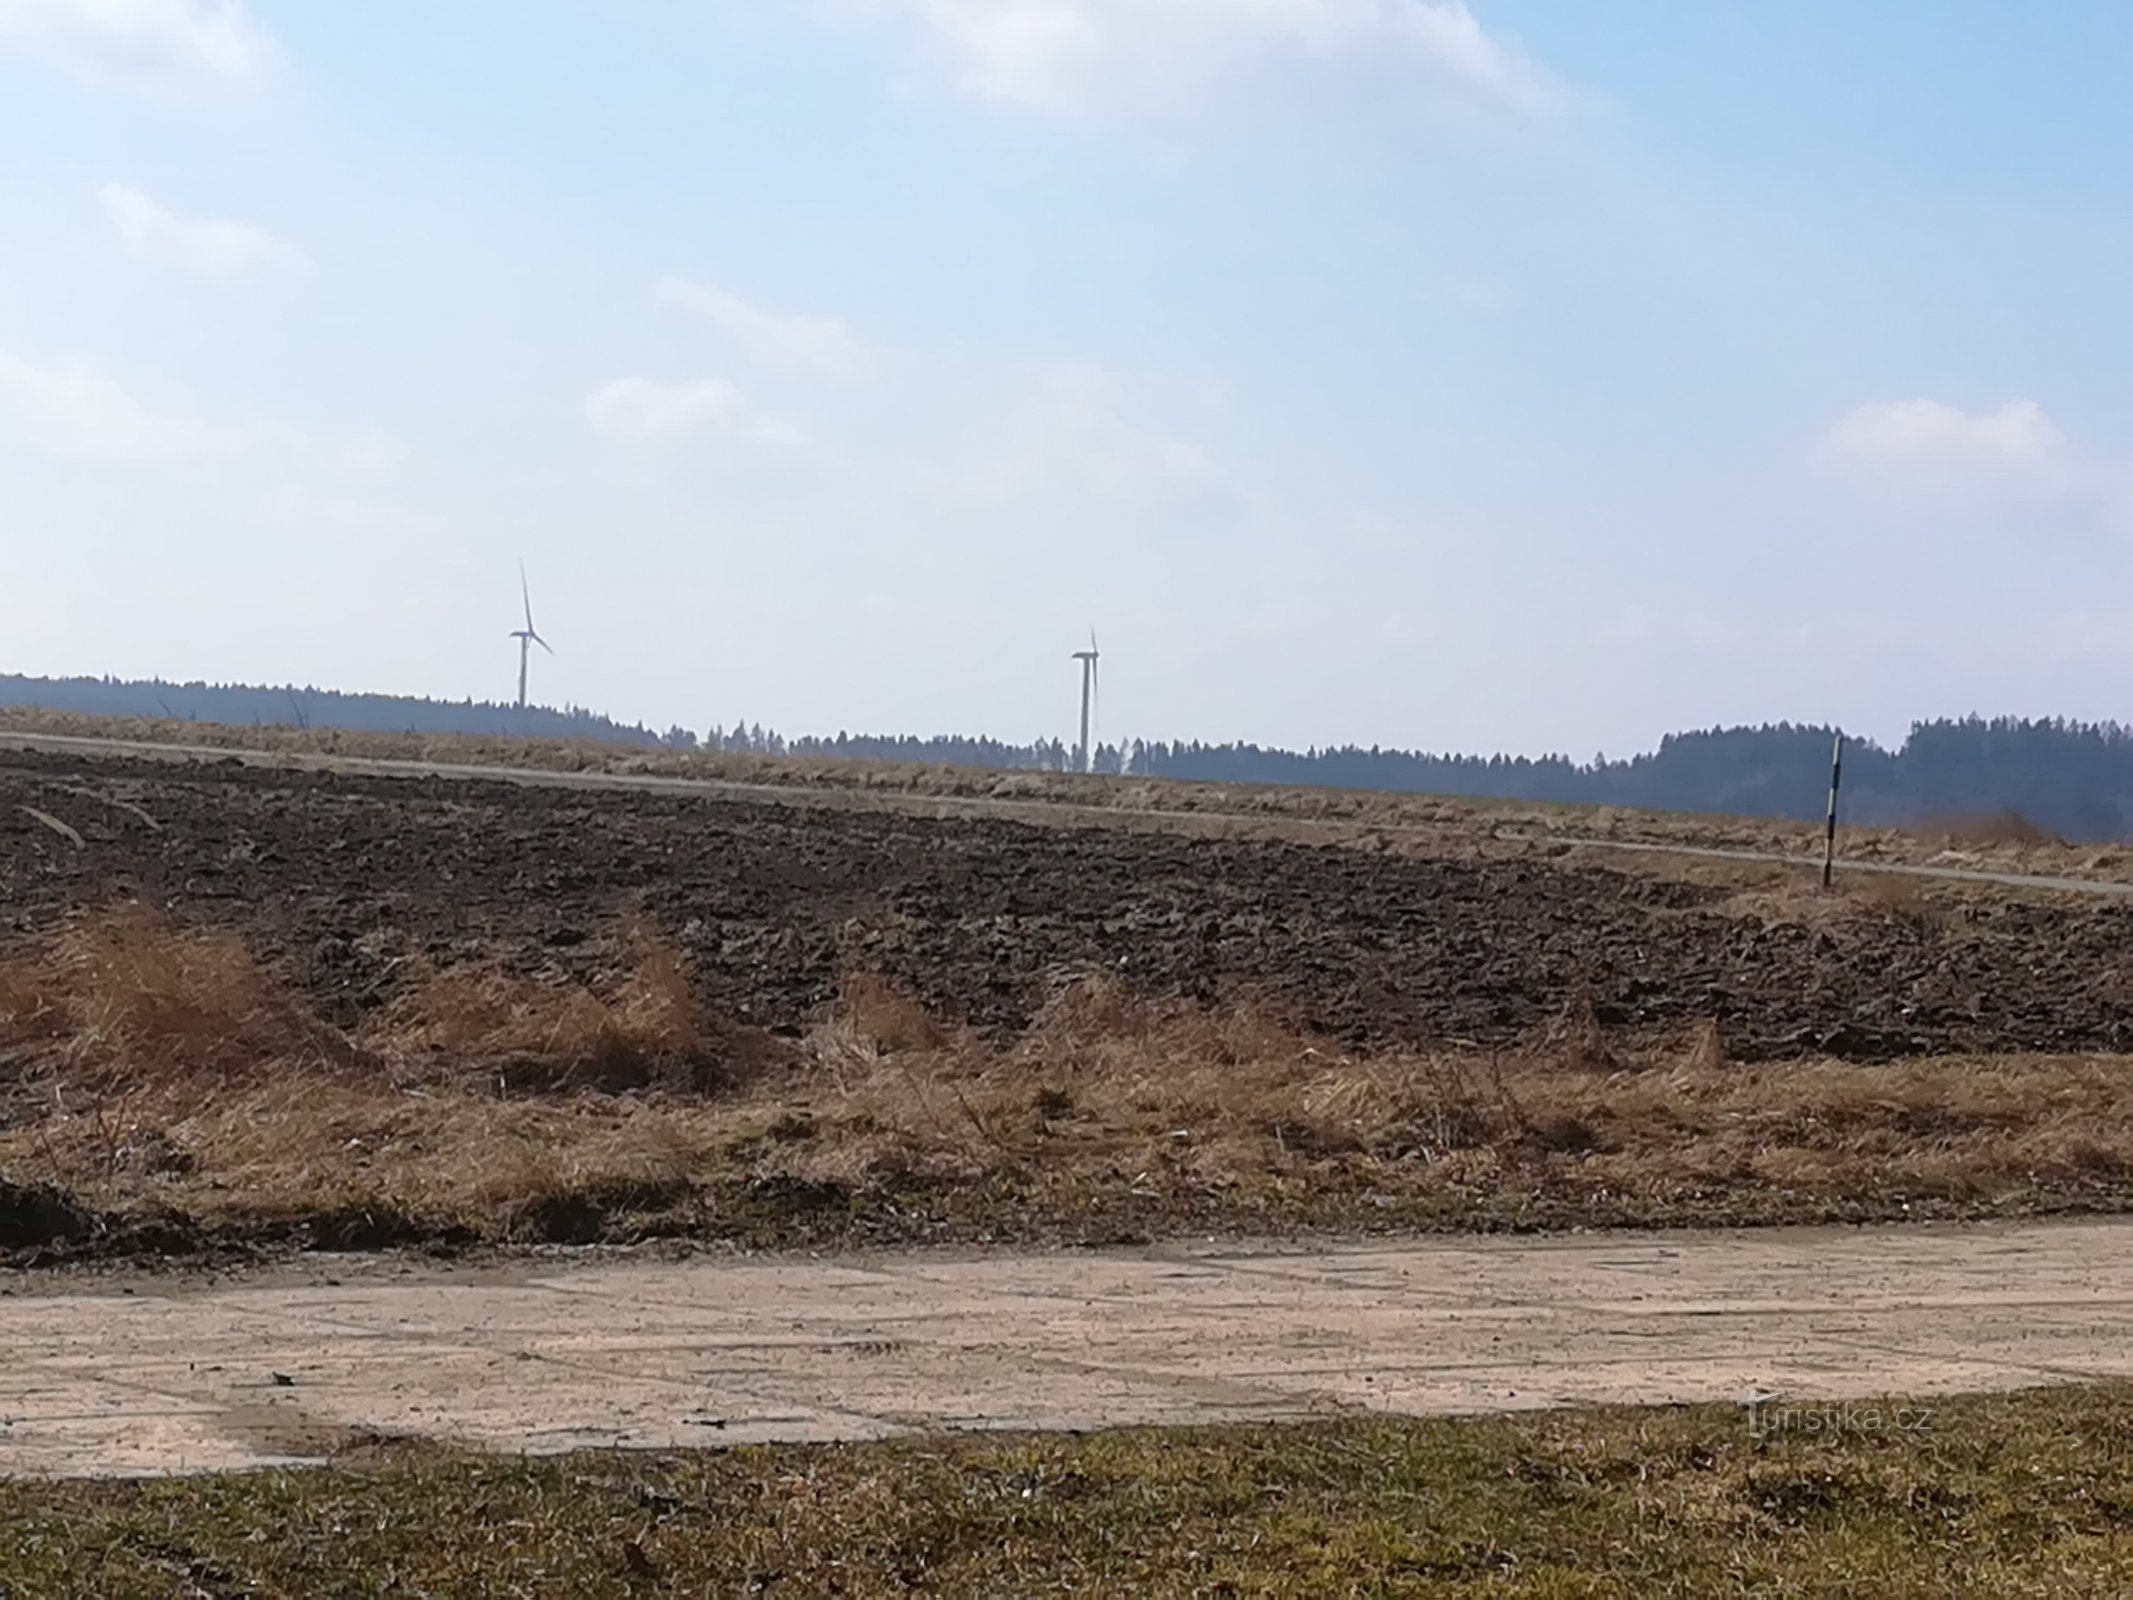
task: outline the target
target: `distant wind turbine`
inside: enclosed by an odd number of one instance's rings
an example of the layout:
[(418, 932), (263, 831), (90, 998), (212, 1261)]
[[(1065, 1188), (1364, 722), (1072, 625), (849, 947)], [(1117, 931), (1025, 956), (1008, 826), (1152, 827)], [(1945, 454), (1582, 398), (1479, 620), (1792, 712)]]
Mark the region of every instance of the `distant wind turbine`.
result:
[(524, 564), (521, 561), (521, 577), (525, 624), (523, 630), (515, 630), (508, 636), (520, 641), (521, 651), (516, 708), (523, 710), (528, 706), (528, 667), (531, 647), (536, 644), (553, 656), (553, 648), (539, 634), (535, 626)]
[(1092, 716), (1099, 691), (1098, 671), (1100, 654), (1095, 633), (1092, 627), (1089, 650), (1075, 653), (1072, 658), (1082, 664), (1083, 672), (1080, 732), (1076, 769), (1085, 774), (1093, 769), (1093, 748), (1091, 742)]

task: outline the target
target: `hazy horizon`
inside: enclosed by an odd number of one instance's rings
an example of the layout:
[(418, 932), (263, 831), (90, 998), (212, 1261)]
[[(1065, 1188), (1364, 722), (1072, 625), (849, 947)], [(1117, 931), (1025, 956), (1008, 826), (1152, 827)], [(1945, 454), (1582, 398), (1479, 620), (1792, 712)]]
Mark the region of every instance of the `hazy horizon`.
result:
[(964, 728), (1072, 738), (1082, 640), (1102, 636), (1107, 734), (1540, 755), (1651, 750), (1667, 732), (1782, 721), (1828, 723), (1892, 744), (1916, 721), (1977, 713), (2117, 720), (2132, 659), (2133, 426), (2121, 276), (2133, 142), (2118, 82), (2133, 13), (2092, 0), (2026, 13), (1964, 0), (1697, 13), (1639, 0), (1032, 0), (707, 0), (307, 8), (288, 0), (0, 0), (0, 130), (38, 157), (0, 171), (0, 464), (10, 488), (3, 671), (347, 685), (353, 691), (507, 700), (516, 686), (519, 559), (555, 657), (534, 660), (533, 697), (663, 729), (745, 716), (785, 730)]
[[(443, 709), (470, 704), (481, 710), (540, 719), (585, 719), (608, 724), (620, 731), (665, 737), (678, 731), (697, 737), (754, 730), (790, 741), (817, 745), (845, 737), (861, 743), (943, 741), (993, 742), (1012, 747), (1053, 742), (1072, 752), (1078, 728), (942, 728), (923, 725), (800, 727), (775, 724), (734, 706), (724, 714), (654, 725), (593, 705), (545, 702), (536, 697), (519, 709), (510, 695), (445, 697), (401, 694), (313, 682), (243, 683), (161, 677), (130, 679), (104, 674), (28, 675), (0, 670), (0, 711), (15, 705), (67, 711), (55, 695), (15, 698), (15, 685), (87, 684), (116, 690), (191, 691), (260, 698), (263, 708), (295, 716), (321, 710), (303, 697), (329, 697), (350, 702), (370, 700)], [(1654, 754), (1675, 738), (1791, 729), (1822, 734), (1841, 733), (1849, 746), (1865, 745), (1894, 754), (1918, 729), (1952, 724), (2055, 720), (1973, 710), (1934, 718), (1913, 718), (1894, 738), (1803, 718), (1778, 718), (1759, 724), (1719, 723), (1668, 729), (1646, 744), (1588, 751), (1570, 748), (1537, 751), (1399, 744), (1386, 740), (1339, 741), (1305, 740), (1291, 746), (1244, 740), (1214, 740), (1189, 729), (1116, 729), (1097, 723), (1092, 743), (1099, 749), (1128, 752), (1140, 741), (1178, 746), (1255, 747), (1279, 755), (1356, 750), (1459, 760), (1562, 761), (1589, 767), (1597, 757), (1615, 764)], [(139, 697), (137, 709), (82, 714), (160, 717), (169, 720), (214, 720)], [(2088, 722), (2058, 717), (2075, 729), (2133, 730), (2112, 718)], [(355, 726), (325, 721), (319, 726)]]

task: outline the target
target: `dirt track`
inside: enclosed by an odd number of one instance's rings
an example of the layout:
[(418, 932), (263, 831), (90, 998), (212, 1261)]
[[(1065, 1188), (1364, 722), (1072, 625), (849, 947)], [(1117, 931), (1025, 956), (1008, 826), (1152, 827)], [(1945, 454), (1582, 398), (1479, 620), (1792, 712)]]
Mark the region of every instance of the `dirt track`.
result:
[[(2089, 1051), (2133, 1048), (2127, 983), (2133, 921), (2119, 904), (2000, 900), (1929, 918), (1885, 909), (1820, 928), (1719, 914), (1722, 890), (1534, 859), (1430, 860), (1293, 844), (818, 809), (651, 793), (611, 793), (8, 753), (0, 758), (0, 940), (38, 935), (72, 911), (137, 895), (197, 922), (235, 926), (288, 968), (332, 1020), (351, 1023), (387, 997), (410, 955), (443, 963), (498, 956), (524, 967), (599, 977), (614, 918), (639, 911), (686, 948), (703, 1000), (732, 1017), (780, 1033), (802, 1028), (855, 968), (884, 971), (941, 1013), (1001, 1033), (1021, 1026), (1063, 977), (1104, 966), (1144, 993), (1209, 1001), (1248, 994), (1308, 1029), (1356, 1046), (1517, 1042), (1587, 991), (1603, 1024), (1635, 1031), (1715, 1016), (1738, 1059), (1821, 1053), (1863, 1060), (1948, 1051)], [(24, 808), (64, 823), (78, 844)]]
[(0, 1296), (0, 1474), (101, 1474), (224, 1469), (314, 1459), (367, 1434), (416, 1435), (511, 1452), (847, 1439), (943, 1428), (1081, 1429), (1128, 1424), (1284, 1420), (1342, 1410), (1469, 1414), (1591, 1403), (1726, 1402), (1773, 1390), (1789, 1403), (2005, 1389), (2133, 1375), (2133, 1223), (2094, 1223), (1943, 1230), (1792, 1230), (1752, 1234), (1435, 1242), (1347, 1251), (956, 1259), (938, 1256), (757, 1264), (631, 1262), (439, 1276), (327, 1262), (280, 1282), (198, 1291), (151, 1279), (133, 1292)]

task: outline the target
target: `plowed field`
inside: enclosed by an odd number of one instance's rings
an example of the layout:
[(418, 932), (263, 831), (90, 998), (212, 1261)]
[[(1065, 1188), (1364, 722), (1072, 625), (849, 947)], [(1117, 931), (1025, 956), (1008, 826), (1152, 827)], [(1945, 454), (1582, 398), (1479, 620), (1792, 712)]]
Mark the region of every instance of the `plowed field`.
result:
[(1792, 921), (1731, 913), (1728, 890), (1536, 859), (1432, 861), (1309, 845), (1036, 826), (975, 816), (949, 820), (675, 797), (14, 754), (0, 759), (0, 942), (36, 937), (75, 911), (138, 897), (195, 923), (235, 928), (304, 987), (325, 1016), (350, 1025), (388, 998), (413, 957), (443, 964), (478, 958), (596, 978), (618, 918), (645, 917), (687, 952), (700, 996), (732, 1018), (780, 1033), (801, 1030), (854, 970), (884, 973), (942, 1015), (1011, 1034), (1063, 980), (1101, 966), (1143, 994), (1217, 1000), (1244, 995), (1325, 1038), (1356, 1047), (1519, 1042), (1587, 998), (1600, 1023), (1628, 1034), (1715, 1018), (1735, 1060), (1819, 1053), (1862, 1061), (1949, 1051), (2123, 1051), (2133, 1046), (2133, 906), (1984, 899)]

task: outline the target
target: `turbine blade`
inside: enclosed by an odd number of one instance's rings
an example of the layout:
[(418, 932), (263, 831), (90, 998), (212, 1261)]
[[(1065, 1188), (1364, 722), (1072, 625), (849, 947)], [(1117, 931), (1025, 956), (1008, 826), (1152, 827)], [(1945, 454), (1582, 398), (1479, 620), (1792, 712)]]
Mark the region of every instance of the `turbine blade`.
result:
[(543, 650), (553, 656), (555, 652), (550, 644), (536, 633), (532, 637), (534, 642), (539, 644)]
[(525, 566), (522, 559), (521, 564), (522, 595), (527, 631), (534, 632), (534, 623), (530, 603), (530, 588), (528, 584)]

